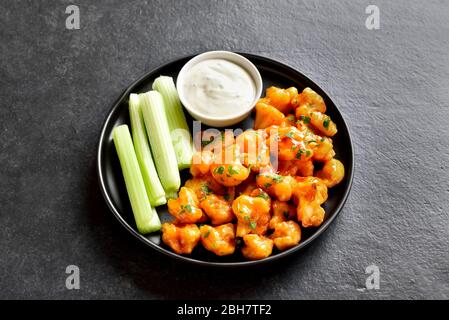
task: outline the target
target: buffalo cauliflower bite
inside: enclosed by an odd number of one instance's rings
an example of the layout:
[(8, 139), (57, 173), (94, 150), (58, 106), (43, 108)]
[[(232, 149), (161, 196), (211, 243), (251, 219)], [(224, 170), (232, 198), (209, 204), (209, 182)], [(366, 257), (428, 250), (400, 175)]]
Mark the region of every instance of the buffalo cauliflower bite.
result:
[(324, 138), (318, 138), (314, 141), (318, 141), (312, 145), (314, 152), (313, 156), (313, 160), (315, 160), (321, 162), (329, 161), (331, 159), (335, 156), (335, 152), (333, 148), (333, 144), (331, 139), (327, 137), (322, 137)]
[(212, 175), (217, 182), (225, 186), (230, 187), (235, 186), (243, 182), (249, 176), (250, 170), (238, 162), (230, 164), (215, 164), (211, 165), (210, 170)]
[(281, 251), (287, 249), (296, 245), (300, 242), (301, 236), (301, 231), (299, 226), (296, 222), (292, 221), (284, 221), (276, 224), (274, 233), (269, 237), (273, 240), (275, 247)]
[(316, 176), (322, 179), (328, 188), (334, 187), (334, 186), (338, 184), (343, 180), (345, 171), (343, 165), (339, 160), (335, 159), (331, 159), (331, 160), (325, 162), (323, 168), (317, 172)]
[(215, 227), (204, 225), (200, 227), (201, 239), (202, 245), (208, 250), (214, 253), (219, 256), (223, 256), (233, 254), (235, 250), (235, 236), (234, 225), (230, 223)]
[(200, 239), (200, 231), (196, 224), (188, 224), (180, 226), (170, 223), (164, 223), (162, 226), (162, 238), (163, 242), (171, 248), (175, 252), (179, 254), (190, 254)]
[(238, 185), (248, 178), (250, 170), (241, 163), (242, 155), (238, 147), (234, 144), (226, 148), (216, 154), (214, 163), (210, 167), (210, 172), (213, 178), (219, 183), (224, 186), (228, 187), (232, 187)]
[(218, 225), (230, 222), (234, 219), (234, 215), (232, 211), (230, 203), (223, 198), (213, 194), (209, 194), (200, 203), (200, 207), (206, 214), (210, 218), (212, 225)]
[(315, 128), (319, 131), (326, 136), (333, 136), (337, 133), (337, 129), (336, 125), (330, 118), (330, 117), (323, 113), (316, 111), (311, 111), (306, 104), (295, 109), (295, 114), (298, 119), (308, 119), (307, 121)]
[(283, 113), (288, 114), (292, 108), (291, 100), (298, 96), (298, 91), (296, 88), (292, 87), (285, 89), (280, 88), (271, 86), (266, 91), (266, 98), (269, 102), (269, 104), (273, 106)]
[(194, 191), (197, 196), (198, 200), (202, 200), (208, 195), (213, 193), (214, 194), (221, 195), (225, 196), (227, 193), (227, 189), (216, 181), (211, 175), (208, 175), (200, 177), (191, 179), (186, 181), (185, 187), (190, 189)]
[(245, 131), (236, 138), (236, 144), (241, 153), (240, 155), (240, 159), (244, 166), (248, 168), (252, 171), (258, 172), (260, 169), (270, 165), (270, 151), (267, 145), (267, 133), (263, 130), (254, 130), (250, 129)]
[(303, 198), (300, 198), (298, 207), (297, 208), (297, 216), (299, 222), (300, 220), (303, 227), (317, 227), (321, 225), (324, 219), (325, 211), (317, 202), (313, 201), (308, 201)]
[(293, 190), (293, 199), (296, 204), (300, 197), (304, 197), (310, 201), (315, 201), (320, 204), (324, 203), (327, 199), (328, 195), (328, 189), (322, 179), (315, 177), (295, 177), (295, 186)]
[(286, 116), (280, 111), (274, 107), (265, 102), (268, 101), (259, 101), (255, 107), (256, 111), (256, 115), (254, 125), (254, 129), (264, 129), (269, 127), (273, 125), (278, 125), (282, 124)]
[(314, 165), (312, 161), (313, 160), (300, 161), (294, 160), (291, 160), (287, 161), (279, 161), (278, 168), (279, 174), (283, 176), (296, 176), (296, 175), (304, 177), (309, 176), (313, 176), (314, 170)]
[(179, 192), (179, 195), (177, 199), (169, 199), (168, 204), (168, 210), (170, 214), (176, 218), (176, 223), (187, 223), (185, 224), (201, 222), (205, 221), (205, 216), (203, 216), (203, 211), (199, 207), (199, 202), (195, 193), (195, 192), (188, 188), (182, 187)]
[(292, 205), (287, 202), (279, 201), (280, 200), (276, 200), (272, 201), (272, 213), (273, 213), (269, 223), (269, 228), (271, 229), (275, 229), (275, 228), (278, 223), (286, 221), (295, 218), (296, 214), (296, 208)]
[(278, 174), (269, 172), (263, 172), (256, 177), (256, 183), (258, 187), (264, 190), (271, 196), (276, 198), (281, 201), (289, 201), (292, 195), (292, 192), (295, 186), (295, 179), (290, 176), (282, 176)]
[(305, 178), (296, 178), (297, 183), (294, 192), (295, 198), (298, 203), (297, 212), (297, 218), (301, 223), (303, 227), (316, 227), (322, 224), (325, 215), (325, 211), (321, 206), (327, 199), (328, 195), (326, 186), (321, 179), (314, 177), (309, 177)]
[(214, 161), (214, 155), (212, 152), (208, 151), (201, 151), (203, 152), (198, 152), (193, 155), (192, 159), (192, 163), (190, 168), (190, 172), (194, 178), (195, 177), (196, 177), (205, 175), (209, 173), (210, 166)]
[(238, 220), (236, 233), (238, 237), (242, 237), (243, 235), (251, 233), (254, 234), (265, 234), (268, 228), (270, 217), (270, 201), (262, 197), (253, 197), (246, 195), (241, 195), (235, 199), (232, 205), (232, 209)]
[(312, 111), (317, 111), (323, 113), (327, 112), (326, 111), (326, 106), (324, 101), (322, 97), (310, 88), (306, 87), (302, 92), (292, 99), (292, 104), (293, 108), (296, 108), (300, 106), (306, 106)]
[(306, 143), (305, 138), (305, 133), (293, 126), (286, 127), (277, 127), (279, 128), (272, 127), (270, 130), (269, 144), (273, 149), (277, 144), (277, 148), (278, 154), (277, 155), (279, 160), (294, 160), (294, 159), (303, 161), (311, 159), (313, 155), (313, 149)]
[(273, 240), (266, 237), (255, 234), (248, 234), (243, 236), (243, 240), (245, 245), (242, 249), (243, 256), (250, 260), (256, 260), (263, 259), (271, 255), (273, 247)]

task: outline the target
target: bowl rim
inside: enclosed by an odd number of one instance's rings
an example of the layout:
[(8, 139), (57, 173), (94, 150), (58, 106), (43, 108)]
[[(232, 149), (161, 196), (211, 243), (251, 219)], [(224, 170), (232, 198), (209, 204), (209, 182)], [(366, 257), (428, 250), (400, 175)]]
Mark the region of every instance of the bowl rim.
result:
[(269, 263), (285, 257), (308, 246), (317, 238), (327, 230), (330, 225), (340, 213), (346, 202), (351, 191), (355, 169), (354, 149), (350, 131), (348, 126), (337, 106), (330, 98), (325, 91), (318, 86), (314, 81), (286, 63), (259, 55), (241, 52), (236, 52), (250, 59), (253, 58), (272, 64), (282, 65), (285, 68), (289, 69), (314, 83), (334, 105), (337, 112), (342, 119), (343, 127), (339, 127), (340, 130), (345, 131), (348, 138), (348, 145), (351, 155), (351, 166), (346, 170), (349, 174), (346, 187), (343, 192), (343, 196), (332, 214), (309, 238), (295, 246), (279, 253), (260, 260), (253, 260), (233, 262), (216, 262), (199, 260), (182, 255), (177, 254), (154, 243), (139, 233), (126, 222), (115, 207), (109, 195), (106, 190), (101, 163), (101, 156), (103, 152), (102, 144), (105, 139), (107, 125), (115, 112), (134, 88), (146, 81), (149, 76), (154, 74), (170, 65), (179, 61), (193, 58), (196, 55), (190, 55), (178, 57), (153, 69), (145, 73), (131, 84), (124, 91), (116, 100), (108, 112), (107, 116), (102, 125), (101, 133), (97, 145), (97, 169), (98, 181), (100, 185), (101, 192), (109, 208), (117, 219), (131, 234), (142, 242), (159, 252), (180, 261), (200, 266), (226, 268), (251, 266)]
[(229, 51), (219, 50), (214, 50), (212, 51), (207, 51), (194, 56), (186, 62), (179, 72), (177, 77), (176, 86), (178, 88), (183, 88), (181, 84), (185, 81), (185, 76), (186, 72), (199, 63), (212, 59), (224, 59), (236, 64), (245, 70), (249, 74), (253, 81), (255, 86), (255, 95), (253, 100), (243, 110), (238, 113), (222, 117), (216, 117), (198, 112), (185, 98), (183, 89), (178, 89), (179, 97), (182, 104), (186, 109), (195, 119), (206, 123), (208, 120), (211, 124), (213, 122), (217, 125), (218, 122), (227, 123), (224, 125), (231, 125), (239, 122), (242, 116), (244, 116), (250, 112), (254, 107), (257, 101), (261, 96), (263, 88), (263, 81), (259, 71), (255, 65), (251, 61), (241, 54)]

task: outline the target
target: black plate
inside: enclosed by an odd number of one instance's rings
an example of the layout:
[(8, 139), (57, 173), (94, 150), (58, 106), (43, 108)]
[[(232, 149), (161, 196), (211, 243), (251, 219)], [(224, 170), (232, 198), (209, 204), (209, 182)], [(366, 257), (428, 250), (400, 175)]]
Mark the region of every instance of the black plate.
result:
[[(333, 139), (336, 157), (343, 162), (347, 173), (342, 183), (329, 190), (329, 197), (324, 206), (326, 213), (325, 220), (319, 228), (303, 228), (301, 243), (291, 249), (281, 252), (275, 250), (271, 256), (265, 259), (256, 261), (247, 261), (241, 256), (240, 251), (231, 256), (223, 257), (218, 257), (198, 245), (190, 256), (182, 256), (175, 253), (162, 243), (159, 233), (144, 236), (138, 233), (132, 213), (118, 159), (112, 139), (112, 131), (114, 127), (123, 124), (129, 124), (128, 103), (129, 94), (135, 92), (145, 92), (151, 90), (151, 86), (154, 79), (161, 75), (172, 76), (176, 82), (177, 74), (185, 63), (194, 56), (188, 56), (168, 63), (148, 73), (128, 87), (110, 110), (102, 129), (98, 149), (98, 172), (101, 189), (107, 204), (115, 216), (126, 229), (137, 238), (149, 246), (169, 256), (185, 261), (207, 266), (236, 266), (251, 265), (269, 262), (288, 255), (305, 247), (325, 231), (341, 210), (348, 196), (352, 182), (354, 165), (352, 144), (349, 132), (342, 116), (335, 105), (325, 92), (312, 81), (301, 73), (286, 65), (267, 58), (255, 55), (240, 53), (254, 63), (260, 72), (264, 83), (264, 89), (272, 85), (285, 88), (294, 86), (301, 90), (306, 87), (310, 87), (324, 98), (327, 108), (327, 113), (337, 125), (338, 133)], [(157, 208), (162, 222), (171, 221), (165, 205)], [(253, 123), (253, 116), (236, 126), (244, 129), (251, 128)], [(182, 172), (183, 182), (188, 176), (188, 172)], [(192, 120), (186, 112), (188, 123)]]

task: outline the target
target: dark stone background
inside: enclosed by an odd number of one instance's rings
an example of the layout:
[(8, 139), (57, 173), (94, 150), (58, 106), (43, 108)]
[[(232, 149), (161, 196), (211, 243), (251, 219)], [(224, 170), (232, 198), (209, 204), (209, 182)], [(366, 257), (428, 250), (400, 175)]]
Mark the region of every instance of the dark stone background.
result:
[[(65, 9), (72, 1), (2, 1), (0, 5), (0, 134), (0, 298), (279, 298), (283, 299), (310, 298), (449, 298), (448, 210), (449, 206), (448, 160), (449, 152), (449, 2), (445, 1), (147, 1), (73, 1), (81, 9), (81, 30), (65, 30)], [(171, 59), (213, 49), (243, 51), (268, 56), (294, 66), (316, 81), (337, 103), (350, 126), (355, 144), (356, 173), (352, 192), (342, 213), (326, 233), (305, 251), (268, 268), (221, 271), (195, 268), (167, 258), (142, 245), (123, 229), (108, 210), (99, 191), (95, 169), (97, 140), (106, 114), (114, 101), (127, 86), (142, 74)], [(365, 7), (370, 4), (379, 5), (381, 17), (381, 30), (371, 31), (365, 27)], [(71, 263), (81, 268), (81, 290), (65, 289), (65, 269)], [(381, 285), (379, 290), (365, 290), (365, 268), (372, 263), (380, 267)]]

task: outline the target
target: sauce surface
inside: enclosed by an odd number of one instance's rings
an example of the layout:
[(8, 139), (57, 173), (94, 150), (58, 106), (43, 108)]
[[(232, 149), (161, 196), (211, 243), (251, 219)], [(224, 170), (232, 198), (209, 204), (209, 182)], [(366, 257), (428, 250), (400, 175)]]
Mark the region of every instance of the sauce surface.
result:
[(238, 113), (254, 101), (256, 90), (254, 82), (252, 78), (247, 71), (238, 65), (230, 61), (223, 59), (210, 59), (200, 62), (195, 65), (187, 72), (184, 83), (184, 91), (185, 97), (193, 108), (198, 112), (205, 115), (211, 115), (218, 118), (224, 117)]

